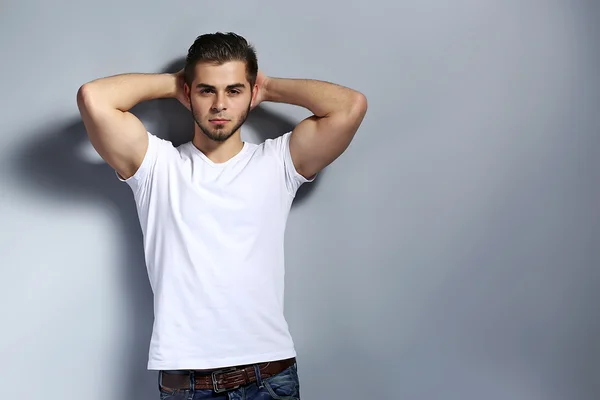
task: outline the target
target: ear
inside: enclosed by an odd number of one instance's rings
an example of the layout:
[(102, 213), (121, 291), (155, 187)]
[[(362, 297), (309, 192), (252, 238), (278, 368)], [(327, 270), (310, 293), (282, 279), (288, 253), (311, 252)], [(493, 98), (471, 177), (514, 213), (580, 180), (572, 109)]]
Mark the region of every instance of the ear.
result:
[(255, 105), (256, 100), (258, 95), (259, 89), (259, 88), (258, 84), (255, 84), (252, 91), (251, 104), (252, 109)]

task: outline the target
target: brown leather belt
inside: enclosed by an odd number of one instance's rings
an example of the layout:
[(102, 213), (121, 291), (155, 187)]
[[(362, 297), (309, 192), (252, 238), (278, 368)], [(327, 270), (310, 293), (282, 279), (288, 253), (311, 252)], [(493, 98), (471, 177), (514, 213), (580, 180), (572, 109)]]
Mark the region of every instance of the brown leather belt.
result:
[(178, 390), (190, 388), (190, 376), (193, 371), (194, 374), (194, 387), (196, 390), (205, 389), (212, 389), (217, 393), (235, 389), (247, 384), (257, 381), (254, 365), (259, 367), (261, 379), (267, 378), (276, 375), (292, 365), (296, 362), (296, 358), (294, 357), (289, 359), (246, 365), (237, 366), (219, 369), (195, 370), (188, 370), (187, 373), (171, 373), (168, 371), (161, 371), (161, 386), (167, 390)]

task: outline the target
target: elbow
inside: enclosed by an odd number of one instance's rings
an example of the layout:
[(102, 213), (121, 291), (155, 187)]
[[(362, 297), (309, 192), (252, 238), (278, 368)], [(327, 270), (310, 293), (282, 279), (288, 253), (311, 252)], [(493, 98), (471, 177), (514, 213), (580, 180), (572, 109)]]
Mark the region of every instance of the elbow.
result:
[(356, 97), (353, 103), (355, 108), (360, 114), (365, 115), (367, 111), (368, 107), (368, 102), (366, 97), (363, 93), (357, 92)]
[(361, 122), (366, 114), (368, 107), (368, 102), (366, 96), (360, 92), (356, 92), (352, 100), (351, 105), (349, 109), (349, 114), (356, 117)]
[(80, 109), (84, 107), (89, 103), (91, 95), (90, 90), (89, 84), (84, 84), (78, 89), (76, 97), (77, 104)]
[(98, 92), (97, 88), (91, 83), (86, 83), (78, 89), (76, 97), (77, 105), (80, 110), (84, 109), (88, 110), (94, 107), (96, 108), (105, 105), (105, 102)]

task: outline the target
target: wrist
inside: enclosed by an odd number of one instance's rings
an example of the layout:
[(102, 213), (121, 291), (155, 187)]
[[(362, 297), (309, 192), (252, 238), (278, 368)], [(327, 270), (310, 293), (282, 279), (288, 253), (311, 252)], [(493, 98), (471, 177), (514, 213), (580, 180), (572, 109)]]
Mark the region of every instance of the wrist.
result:
[(262, 101), (271, 101), (272, 98), (270, 89), (270, 85), (273, 79), (275, 79), (276, 78), (265, 77), (263, 82), (262, 85)]
[(166, 73), (162, 75), (167, 83), (169, 89), (168, 92), (168, 97), (173, 98), (177, 98), (180, 88), (183, 88), (183, 76), (179, 72), (175, 73)]

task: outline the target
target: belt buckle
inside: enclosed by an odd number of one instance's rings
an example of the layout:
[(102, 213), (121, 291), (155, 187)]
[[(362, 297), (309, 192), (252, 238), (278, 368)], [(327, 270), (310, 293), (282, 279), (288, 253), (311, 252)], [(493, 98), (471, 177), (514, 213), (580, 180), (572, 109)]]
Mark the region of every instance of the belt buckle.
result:
[(242, 385), (238, 385), (232, 388), (226, 389), (219, 389), (217, 380), (216, 375), (217, 374), (235, 371), (238, 368), (234, 367), (230, 367), (228, 368), (220, 369), (212, 372), (211, 375), (213, 386), (213, 390), (217, 393), (227, 392), (227, 391), (236, 389), (240, 387)]

